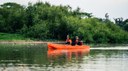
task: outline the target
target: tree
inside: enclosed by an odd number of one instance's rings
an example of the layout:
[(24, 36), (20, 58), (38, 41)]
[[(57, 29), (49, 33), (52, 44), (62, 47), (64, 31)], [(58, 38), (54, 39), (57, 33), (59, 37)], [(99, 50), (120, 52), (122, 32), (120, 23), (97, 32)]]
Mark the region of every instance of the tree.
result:
[(120, 18), (116, 18), (114, 19), (116, 24), (121, 27), (123, 27), (124, 23), (123, 22), (123, 18), (122, 17)]
[(23, 27), (24, 19), (24, 10), (23, 6), (18, 5), (20, 4), (12, 3), (6, 3), (2, 5), (1, 4), (1, 9), (2, 11), (0, 13), (5, 21), (5, 23), (3, 23), (5, 28), (3, 28), (3, 31), (8, 32), (14, 32), (18, 31)]
[(123, 21), (124, 25), (123, 26), (124, 30), (128, 31), (128, 19), (127, 19)]

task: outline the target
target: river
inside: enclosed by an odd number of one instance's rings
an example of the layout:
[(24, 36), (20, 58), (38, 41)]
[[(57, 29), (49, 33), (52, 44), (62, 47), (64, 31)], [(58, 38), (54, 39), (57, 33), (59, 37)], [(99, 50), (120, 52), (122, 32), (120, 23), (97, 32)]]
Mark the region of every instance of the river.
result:
[(123, 46), (105, 47), (91, 47), (91, 48), (90, 52), (85, 52), (81, 50), (75, 51), (67, 50), (63, 50), (49, 51), (46, 44), (27, 44), (23, 45), (17, 44), (0, 44), (0, 71), (127, 71), (128, 69), (128, 49), (127, 51), (128, 46)]

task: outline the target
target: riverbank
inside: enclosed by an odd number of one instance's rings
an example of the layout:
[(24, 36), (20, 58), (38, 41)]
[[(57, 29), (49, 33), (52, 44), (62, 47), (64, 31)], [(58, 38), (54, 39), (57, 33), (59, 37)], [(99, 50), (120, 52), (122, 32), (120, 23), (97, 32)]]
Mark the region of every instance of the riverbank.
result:
[[(41, 44), (54, 43), (64, 44), (66, 42), (63, 40), (56, 40), (52, 39), (42, 40), (33, 39), (27, 38), (20, 34), (14, 34), (4, 33), (0, 33), (0, 44)], [(128, 44), (116, 44), (118, 43), (114, 44), (106, 43), (105, 44), (99, 43), (91, 43), (87, 44), (89, 43), (85, 43), (83, 44), (88, 45), (92, 47), (102, 47), (115, 46), (128, 46)]]
[(15, 41), (0, 41), (0, 44), (41, 44), (54, 43), (59, 43), (57, 44), (61, 43), (64, 43), (64, 41), (30, 41), (22, 40), (19, 40)]
[[(11, 41), (6, 41), (8, 40), (4, 41), (1, 41), (0, 39), (0, 44), (20, 44), (20, 45), (24, 44), (22, 45), (27, 44), (44, 44), (51, 43), (64, 44), (66, 42), (62, 41), (56, 41), (58, 40), (54, 41), (41, 41), (27, 40), (17, 40), (13, 41), (15, 40)], [(95, 47), (93, 48), (101, 47), (105, 47), (103, 48), (110, 47), (123, 46), (128, 46), (128, 44), (95, 44), (97, 43), (93, 44), (95, 43), (89, 43), (91, 44), (84, 43), (84, 45), (88, 45), (92, 48)]]
[(29, 38), (27, 38), (20, 34), (16, 34), (4, 33), (0, 33), (0, 44), (39, 44), (52, 43), (64, 43), (64, 41), (59, 41), (61, 40), (57, 41), (59, 40), (51, 40), (53, 39), (45, 40), (41, 40)]

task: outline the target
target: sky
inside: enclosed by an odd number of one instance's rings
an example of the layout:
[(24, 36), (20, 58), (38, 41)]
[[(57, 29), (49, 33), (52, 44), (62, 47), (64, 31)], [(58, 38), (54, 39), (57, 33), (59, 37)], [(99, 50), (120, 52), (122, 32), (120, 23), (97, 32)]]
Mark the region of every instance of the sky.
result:
[(74, 9), (76, 9), (78, 6), (81, 10), (80, 11), (91, 13), (96, 17), (103, 18), (105, 18), (105, 13), (108, 13), (109, 15), (109, 17), (112, 21), (114, 17), (115, 18), (119, 18), (121, 17), (125, 19), (123, 20), (128, 19), (128, 0), (0, 0), (0, 5), (7, 2), (15, 2), (22, 5), (26, 5), (27, 7), (28, 2), (30, 2), (34, 4), (35, 3), (39, 1), (46, 2), (46, 1), (53, 5), (68, 5), (72, 7)]

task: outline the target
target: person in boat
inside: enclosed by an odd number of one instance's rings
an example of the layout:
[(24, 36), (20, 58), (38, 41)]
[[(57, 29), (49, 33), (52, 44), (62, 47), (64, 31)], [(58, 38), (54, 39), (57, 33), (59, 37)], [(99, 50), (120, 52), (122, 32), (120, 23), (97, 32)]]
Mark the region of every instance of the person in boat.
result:
[(81, 39), (80, 40), (78, 36), (77, 36), (72, 39), (72, 43), (73, 47), (75, 45), (83, 45), (83, 41)]
[(75, 36), (72, 40), (72, 41), (71, 45), (74, 46), (76, 45), (76, 39)]
[(69, 35), (67, 35), (66, 42), (66, 44), (71, 44), (72, 42), (72, 41), (69, 37)]
[(83, 45), (83, 42), (80, 38), (77, 44), (78, 45)]

